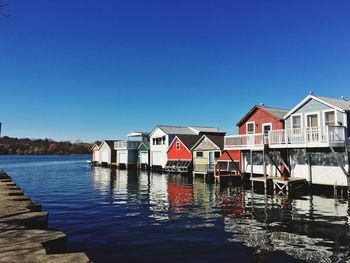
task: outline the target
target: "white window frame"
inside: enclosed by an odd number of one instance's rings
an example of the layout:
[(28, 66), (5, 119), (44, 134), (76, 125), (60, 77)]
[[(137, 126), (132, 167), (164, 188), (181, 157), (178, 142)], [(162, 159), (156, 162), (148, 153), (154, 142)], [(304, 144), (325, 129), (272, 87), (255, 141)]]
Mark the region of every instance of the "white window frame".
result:
[(272, 123), (263, 123), (262, 126), (262, 132), (261, 132), (264, 136), (264, 127), (269, 126), (270, 126), (270, 131), (272, 131)]
[(335, 126), (338, 126), (337, 111), (333, 109), (328, 109), (330, 110), (324, 110), (322, 111), (323, 117), (323, 125), (326, 126), (326, 113), (330, 112), (334, 112), (334, 115), (335, 119), (334, 117)]
[(309, 127), (307, 126), (307, 122), (308, 116), (313, 115), (317, 115), (318, 117), (318, 126), (316, 127), (320, 127), (321, 126), (320, 121), (321, 121), (320, 118), (320, 112), (307, 112), (309, 113), (305, 113), (305, 118), (304, 123), (305, 121), (305, 127)]
[[(247, 122), (246, 125), (246, 134), (255, 134), (255, 129), (256, 131), (255, 126), (255, 121), (250, 121), (252, 122)], [(248, 126), (249, 124), (253, 124), (253, 133), (248, 133)]]
[(293, 124), (293, 117), (298, 116), (300, 116), (300, 123), (301, 127), (299, 128), (303, 128), (304, 127), (303, 122), (303, 115), (300, 113), (295, 114), (291, 115), (290, 120), (291, 125), (291, 129), (298, 129), (294, 127)]

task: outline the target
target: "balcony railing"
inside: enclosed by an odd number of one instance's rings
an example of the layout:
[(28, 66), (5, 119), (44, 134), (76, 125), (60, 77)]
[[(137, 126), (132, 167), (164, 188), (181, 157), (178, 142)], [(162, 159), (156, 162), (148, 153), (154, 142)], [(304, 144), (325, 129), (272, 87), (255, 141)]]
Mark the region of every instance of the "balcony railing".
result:
[(299, 144), (306, 145), (329, 145), (335, 143), (345, 143), (347, 140), (346, 127), (340, 126), (322, 126), (318, 127), (293, 128), (281, 130), (274, 130), (269, 132), (269, 145), (277, 145), (290, 144), (295, 145)]
[(277, 130), (273, 130), (266, 134), (250, 134), (227, 136), (225, 138), (225, 149), (249, 149), (259, 147), (266, 145), (273, 146), (293, 145), (316, 146), (327, 146), (334, 144), (344, 143), (348, 141), (346, 127), (340, 126), (322, 126), (320, 127), (311, 127)]
[(263, 134), (259, 133), (260, 134), (249, 134), (239, 135), (225, 136), (224, 143), (225, 141), (225, 149), (238, 148), (246, 148), (263, 146), (266, 141), (265, 142), (265, 137)]
[(114, 144), (114, 148), (115, 150), (128, 149), (132, 150), (133, 149), (137, 149), (141, 142), (139, 141), (116, 141)]

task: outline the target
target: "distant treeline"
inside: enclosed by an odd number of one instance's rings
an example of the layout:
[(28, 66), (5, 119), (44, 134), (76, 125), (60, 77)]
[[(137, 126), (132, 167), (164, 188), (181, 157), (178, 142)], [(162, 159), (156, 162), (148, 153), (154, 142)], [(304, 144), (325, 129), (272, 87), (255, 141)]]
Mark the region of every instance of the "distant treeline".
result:
[(0, 138), (0, 154), (31, 154), (35, 155), (56, 154), (60, 155), (77, 154), (89, 154), (92, 144), (77, 141), (73, 143), (68, 141), (63, 141), (57, 142), (53, 140), (49, 139), (41, 139), (17, 138), (13, 138), (5, 136), (5, 137)]

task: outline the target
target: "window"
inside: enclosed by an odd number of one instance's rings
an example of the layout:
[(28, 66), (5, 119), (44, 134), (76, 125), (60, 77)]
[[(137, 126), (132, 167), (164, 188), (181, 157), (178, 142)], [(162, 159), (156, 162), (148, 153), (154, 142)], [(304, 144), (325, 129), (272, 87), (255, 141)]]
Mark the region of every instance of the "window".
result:
[(203, 152), (196, 152), (196, 157), (203, 157)]
[(325, 125), (328, 126), (335, 126), (335, 112), (333, 111), (328, 111), (330, 112), (325, 112)]
[(176, 150), (179, 151), (180, 149), (180, 143), (178, 142), (176, 142)]
[(272, 130), (271, 126), (273, 125), (270, 124), (265, 124), (261, 125), (263, 126), (263, 133), (264, 135), (268, 135), (268, 132)]
[(251, 123), (247, 123), (247, 134), (254, 134), (255, 132), (255, 123), (253, 122), (249, 122)]
[(214, 152), (214, 158), (216, 159), (220, 158), (221, 154), (220, 152)]
[(308, 115), (307, 116), (307, 127), (318, 127), (318, 114), (310, 114)]
[(301, 128), (301, 115), (294, 115), (296, 116), (292, 116), (292, 128), (295, 129)]
[(157, 138), (153, 139), (153, 145), (161, 145), (162, 143), (162, 138)]

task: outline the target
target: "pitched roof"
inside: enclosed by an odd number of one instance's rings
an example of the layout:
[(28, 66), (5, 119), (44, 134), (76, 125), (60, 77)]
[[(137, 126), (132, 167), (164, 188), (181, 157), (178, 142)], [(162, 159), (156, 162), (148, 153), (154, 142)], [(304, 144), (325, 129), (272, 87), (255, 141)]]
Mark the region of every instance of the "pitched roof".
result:
[(146, 137), (150, 135), (150, 132), (134, 131), (136, 132), (132, 132), (128, 134), (127, 133), (127, 137)]
[(101, 144), (97, 143), (94, 143), (92, 147), (91, 146), (91, 150), (95, 150), (94, 149), (96, 146), (98, 150)]
[(219, 128), (212, 127), (196, 126), (189, 126), (189, 128), (194, 130), (199, 133), (214, 133), (223, 132), (219, 130)]
[(289, 110), (288, 109), (274, 108), (263, 106), (258, 106), (260, 107), (267, 111), (268, 112), (273, 116), (281, 120), (283, 120), (283, 116), (284, 117), (286, 113), (288, 113)]
[(179, 138), (182, 143), (189, 149), (191, 149), (197, 142), (201, 137), (200, 135), (179, 135), (174, 138), (174, 141), (176, 137)]
[(308, 102), (313, 99), (319, 102), (337, 110), (342, 112), (349, 111), (350, 111), (350, 101), (342, 98), (332, 98), (319, 96), (313, 95), (308, 95), (284, 116), (284, 119), (288, 118), (289, 116), (302, 107)]
[(236, 125), (239, 126), (254, 113), (257, 111), (255, 110), (261, 109), (265, 110), (267, 112), (273, 117), (280, 120), (283, 120), (284, 117), (288, 112), (290, 110), (286, 109), (269, 107), (262, 105), (254, 105), (248, 112), (248, 113), (244, 115), (242, 119), (238, 121)]
[(224, 133), (226, 132), (219, 131), (218, 128), (201, 126), (173, 126), (161, 125), (157, 125), (154, 129), (151, 134), (152, 134), (155, 129), (158, 128), (160, 129), (167, 134), (184, 135), (198, 135), (201, 133)]
[(148, 141), (142, 141), (138, 147), (138, 150), (140, 148), (142, 144), (145, 145), (145, 146), (149, 151), (150, 147), (150, 142)]
[(333, 98), (317, 96), (313, 96), (313, 97), (317, 97), (320, 100), (326, 102), (331, 105), (335, 107), (337, 107), (345, 111), (350, 111), (350, 101), (346, 99), (337, 98)]
[(224, 135), (203, 135), (196, 143), (191, 149), (192, 150), (196, 148), (204, 138), (207, 138), (215, 144), (218, 148), (223, 149), (224, 147)]
[(105, 143), (112, 149), (114, 149), (114, 142), (118, 141), (120, 140), (104, 140), (101, 144), (101, 146), (103, 142), (107, 142)]

